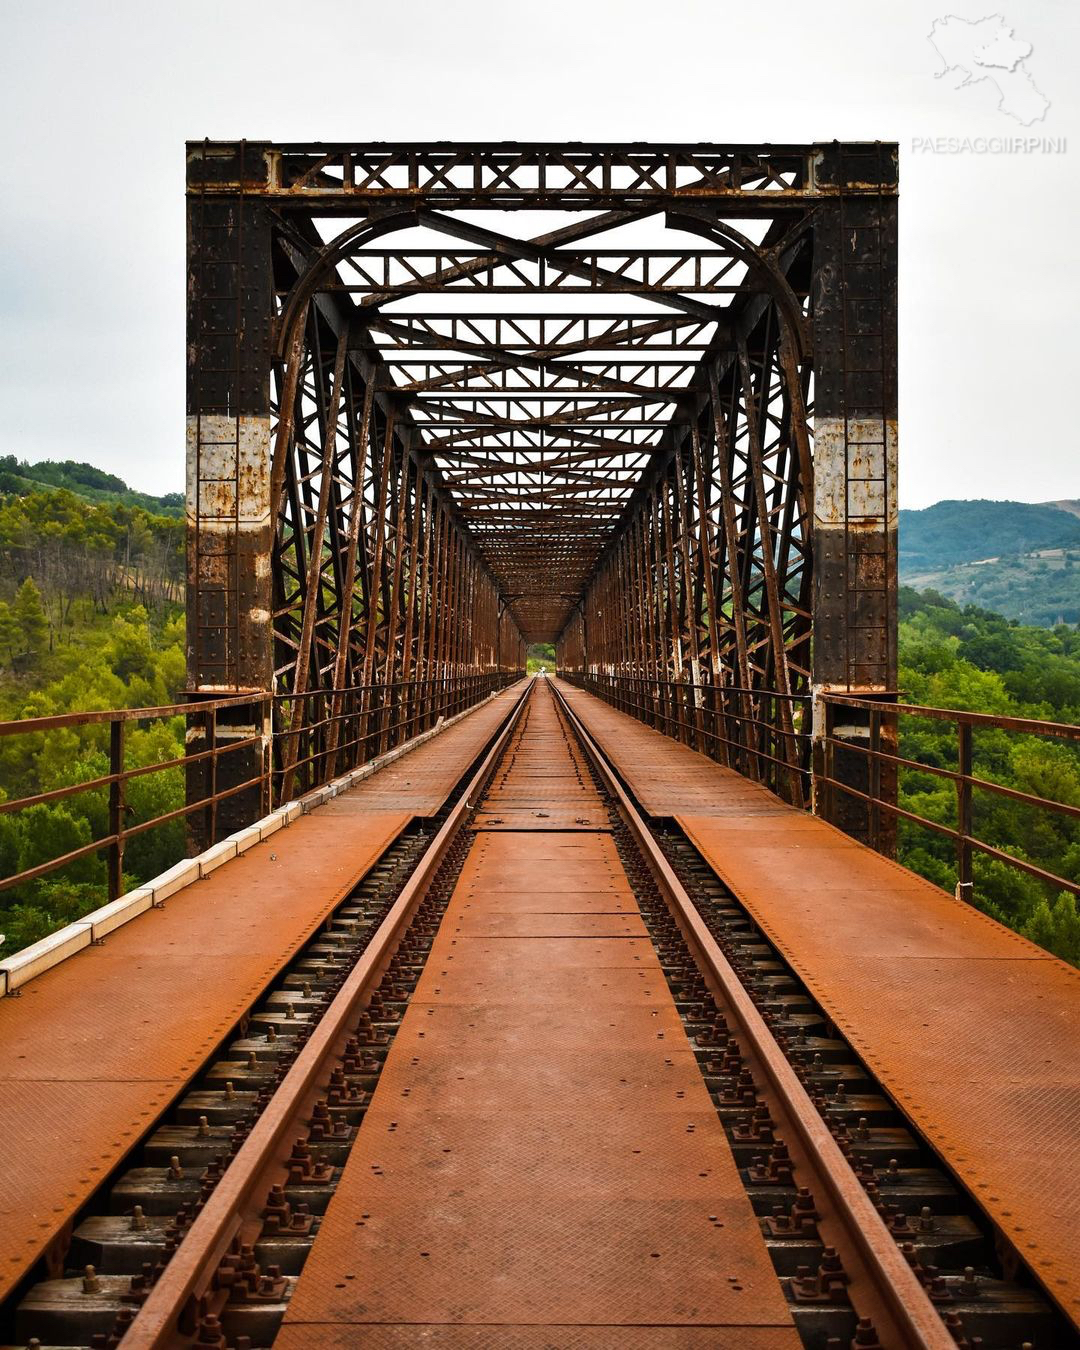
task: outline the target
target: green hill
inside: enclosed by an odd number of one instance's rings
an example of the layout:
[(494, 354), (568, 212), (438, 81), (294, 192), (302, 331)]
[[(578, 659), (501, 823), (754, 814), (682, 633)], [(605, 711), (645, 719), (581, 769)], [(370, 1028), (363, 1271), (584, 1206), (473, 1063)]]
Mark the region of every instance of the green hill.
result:
[(974, 500), (944, 501), (920, 511), (901, 511), (899, 523), (900, 578), (903, 583), (922, 589), (930, 588), (963, 604), (973, 604), (1030, 625), (1052, 627), (1060, 623), (1080, 624), (1080, 502), (1066, 501), (1039, 504)]
[(972, 500), (968, 501), (946, 500), (922, 510), (901, 510), (899, 514), (899, 546), (902, 572), (926, 572), (1003, 556), (1080, 545), (1080, 515), (1055, 503), (1040, 504), (1006, 501)]
[(131, 489), (124, 480), (85, 462), (44, 460), (34, 465), (8, 454), (0, 457), (0, 493), (23, 496), (44, 490), (65, 489), (94, 504), (117, 504), (140, 508), (154, 514), (182, 518), (184, 513), (184, 497), (180, 492), (156, 496)]

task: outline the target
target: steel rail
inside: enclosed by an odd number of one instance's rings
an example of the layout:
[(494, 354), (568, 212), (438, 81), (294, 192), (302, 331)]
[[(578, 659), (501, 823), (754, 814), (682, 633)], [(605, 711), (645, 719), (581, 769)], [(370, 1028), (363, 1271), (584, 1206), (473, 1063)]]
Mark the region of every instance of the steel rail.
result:
[(271, 1183), (285, 1179), (289, 1142), (299, 1122), (305, 1122), (323, 1090), (323, 1074), (353, 1032), (355, 1019), (382, 974), (452, 842), (474, 805), (518, 721), (534, 682), (529, 679), (458, 802), (430, 844), (391, 909), (322, 1017), (282, 1082), (174, 1254), (121, 1341), (122, 1350), (176, 1350), (190, 1345), (199, 1301), (210, 1290), (217, 1267), (235, 1238), (249, 1228), (255, 1236), (261, 1227), (263, 1198)]
[(841, 1252), (850, 1279), (849, 1296), (859, 1316), (871, 1317), (884, 1350), (956, 1350), (954, 1340), (838, 1146), (805, 1089), (730, 963), (722, 952), (615, 773), (554, 681), (551, 688), (607, 789), (615, 799), (701, 969), (738, 1023), (738, 1040), (747, 1064), (767, 1088), (772, 1114), (794, 1160), (801, 1184), (810, 1184), (821, 1213), (818, 1228)]

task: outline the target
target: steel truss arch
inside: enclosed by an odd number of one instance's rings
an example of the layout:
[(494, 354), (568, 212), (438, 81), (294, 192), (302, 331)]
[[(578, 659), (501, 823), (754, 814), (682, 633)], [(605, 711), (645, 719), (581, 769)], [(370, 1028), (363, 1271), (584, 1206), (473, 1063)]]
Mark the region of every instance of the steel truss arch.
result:
[[(372, 710), (398, 684), (520, 669), (525, 641), (558, 641), (561, 666), (586, 678), (637, 683), (640, 714), (801, 800), (805, 790), (807, 697), (813, 690), (886, 691), (895, 684), (895, 147), (879, 145), (737, 146), (300, 146), (248, 142), (193, 145), (189, 152), (190, 316), (189, 434), (193, 693), (272, 688), (282, 701), (274, 746), (284, 791), (339, 759), (347, 689), (363, 689), (353, 729), (368, 751), (391, 740)], [(730, 723), (722, 738), (704, 738), (708, 701), (722, 699)]]

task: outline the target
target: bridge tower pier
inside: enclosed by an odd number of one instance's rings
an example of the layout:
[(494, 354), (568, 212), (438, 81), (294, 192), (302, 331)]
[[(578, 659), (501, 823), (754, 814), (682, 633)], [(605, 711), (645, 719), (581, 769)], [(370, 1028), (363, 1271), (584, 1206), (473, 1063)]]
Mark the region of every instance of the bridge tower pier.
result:
[(271, 733), (272, 645), (271, 360), (273, 300), (270, 223), (264, 202), (246, 193), (266, 184), (267, 146), (243, 143), (191, 147), (188, 158), (186, 490), (187, 558), (187, 696), (194, 704), (250, 692), (252, 704), (189, 719), (188, 757), (244, 739), (253, 742), (243, 750), (187, 764), (188, 803), (253, 784), (188, 817), (189, 839), (196, 852), (269, 810), (267, 782)]
[[(885, 701), (895, 697), (897, 678), (897, 231), (896, 165), (888, 146), (835, 144), (823, 147), (816, 164), (817, 186), (831, 193), (815, 211), (812, 292), (814, 355), (814, 559), (812, 688), (816, 779), (820, 782), (826, 766), (826, 736), (865, 747), (872, 736), (895, 750), (895, 720), (852, 709), (830, 723), (819, 697), (827, 692)], [(887, 813), (871, 822), (862, 801), (824, 787), (832, 800), (814, 806), (850, 834), (892, 853), (896, 819)], [(895, 782), (870, 784), (871, 760), (857, 750), (834, 749), (830, 765), (834, 777), (857, 790), (895, 799)]]

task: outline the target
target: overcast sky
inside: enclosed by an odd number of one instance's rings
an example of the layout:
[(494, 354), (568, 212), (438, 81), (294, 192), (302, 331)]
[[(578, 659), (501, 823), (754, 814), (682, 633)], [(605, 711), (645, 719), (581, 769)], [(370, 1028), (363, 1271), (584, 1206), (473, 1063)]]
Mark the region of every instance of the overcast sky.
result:
[[(5, 131), (0, 219), (0, 451), (28, 459), (84, 458), (154, 493), (182, 489), (184, 342), (184, 143), (186, 139), (362, 140), (625, 140), (788, 141), (891, 138), (901, 142), (900, 373), (901, 505), (917, 508), (946, 497), (1080, 498), (1075, 425), (1063, 402), (1075, 393), (1080, 145), (1075, 71), (1080, 54), (1080, 7), (1072, 0), (1028, 0), (1001, 10), (1004, 34), (983, 57), (983, 68), (1001, 77), (962, 85), (959, 71), (935, 79), (944, 62), (927, 35), (948, 14), (976, 21), (993, 10), (960, 0), (887, 6), (859, 1), (551, 0), (529, 5), (510, 0), (305, 0), (177, 0), (169, 6), (125, 0), (0, 0), (0, 103)], [(1067, 153), (921, 153), (915, 139), (1025, 137), (1066, 138)], [(1000, 86), (1007, 86), (1018, 117), (1000, 110)]]

